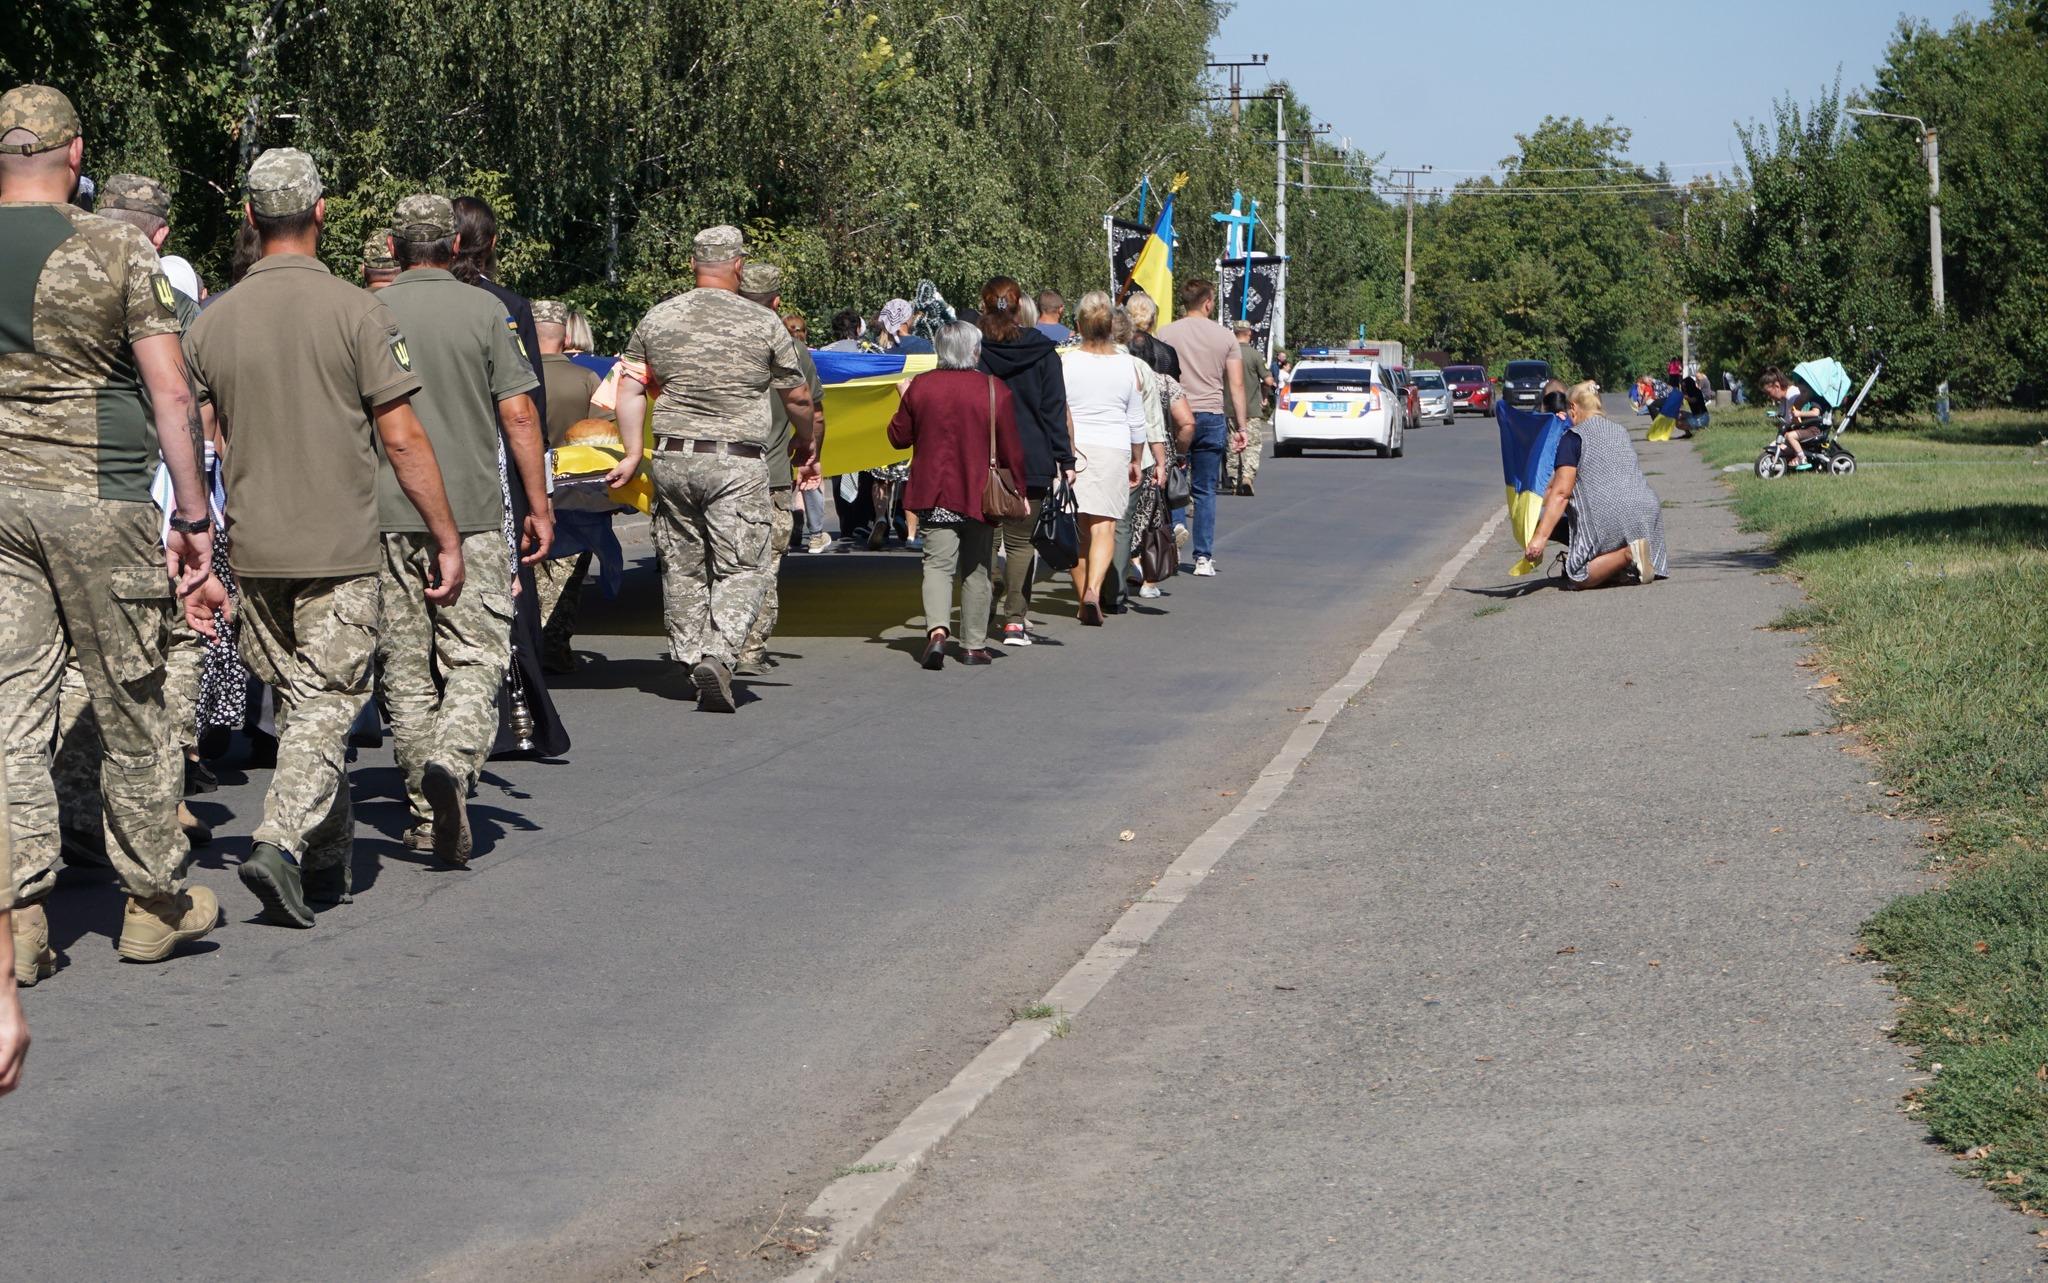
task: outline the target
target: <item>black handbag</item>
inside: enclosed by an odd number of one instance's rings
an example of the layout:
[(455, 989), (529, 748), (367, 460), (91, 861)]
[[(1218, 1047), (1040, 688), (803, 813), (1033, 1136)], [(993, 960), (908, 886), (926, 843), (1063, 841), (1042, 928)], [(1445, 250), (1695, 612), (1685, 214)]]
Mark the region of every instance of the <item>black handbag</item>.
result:
[(1055, 572), (1064, 572), (1072, 569), (1080, 561), (1080, 538), (1077, 515), (1077, 504), (1071, 489), (1062, 478), (1056, 477), (1042, 505), (1032, 536), (1032, 543), (1040, 559)]
[(1191, 465), (1183, 459), (1170, 464), (1167, 470), (1165, 490), (1165, 507), (1173, 509), (1185, 507), (1192, 501), (1192, 482)]
[(1156, 584), (1179, 574), (1179, 549), (1164, 506), (1160, 506), (1156, 520), (1140, 535), (1138, 553), (1141, 575), (1146, 582)]

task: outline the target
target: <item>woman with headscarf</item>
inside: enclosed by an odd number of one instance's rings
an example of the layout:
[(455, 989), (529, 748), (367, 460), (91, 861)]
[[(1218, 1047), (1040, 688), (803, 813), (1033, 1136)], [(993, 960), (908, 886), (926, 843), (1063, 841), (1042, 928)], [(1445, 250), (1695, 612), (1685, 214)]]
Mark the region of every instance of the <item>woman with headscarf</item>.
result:
[(1031, 513), (1003, 524), (1001, 538), (1005, 554), (1003, 586), (997, 608), (1003, 620), (1002, 641), (1005, 646), (1031, 645), (1027, 614), (1035, 554), (1030, 538), (1043, 500), (1057, 475), (1072, 479), (1074, 464), (1064, 375), (1057, 348), (1045, 334), (1023, 319), (1026, 301), (1016, 279), (1001, 275), (990, 280), (981, 291), (980, 326), (983, 338), (979, 368), (1001, 379), (1013, 395), (1017, 424), (1025, 455), (1024, 483)]
[(1568, 394), (1567, 416), (1571, 425), (1559, 440), (1551, 479), (1535, 533), (1524, 550), (1530, 561), (1541, 561), (1547, 543), (1569, 510), (1572, 530), (1560, 563), (1567, 588), (1587, 589), (1618, 581), (1648, 584), (1668, 572), (1660, 500), (1644, 478), (1627, 429), (1603, 416), (1598, 385), (1588, 380), (1574, 386)]

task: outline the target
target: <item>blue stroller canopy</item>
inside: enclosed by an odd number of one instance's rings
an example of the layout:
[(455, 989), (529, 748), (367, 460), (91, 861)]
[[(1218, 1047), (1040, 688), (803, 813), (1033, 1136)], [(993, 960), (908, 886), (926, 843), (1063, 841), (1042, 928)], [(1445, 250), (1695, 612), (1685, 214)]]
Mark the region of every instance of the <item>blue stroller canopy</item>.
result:
[(1843, 365), (1835, 358), (1823, 358), (1800, 363), (1792, 373), (1832, 408), (1839, 408), (1847, 401), (1853, 389), (1853, 381)]

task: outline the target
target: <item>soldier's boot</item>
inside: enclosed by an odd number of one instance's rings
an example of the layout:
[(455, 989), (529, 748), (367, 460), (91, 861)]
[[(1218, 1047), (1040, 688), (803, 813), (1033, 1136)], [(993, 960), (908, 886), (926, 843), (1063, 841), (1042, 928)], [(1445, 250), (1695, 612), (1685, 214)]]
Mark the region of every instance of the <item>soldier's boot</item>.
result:
[(117, 951), (123, 959), (139, 962), (156, 962), (165, 959), (181, 944), (202, 938), (214, 930), (220, 918), (219, 904), (213, 892), (205, 886), (193, 885), (182, 893), (141, 899), (130, 896), (127, 901)]
[(433, 848), (431, 821), (422, 821), (410, 825), (402, 837), (402, 845), (406, 850), (420, 853), (430, 852)]
[(261, 919), (274, 925), (296, 928), (309, 928), (315, 925), (315, 920), (304, 899), (301, 871), (279, 848), (269, 842), (256, 842), (238, 870), (243, 883), (263, 904)]
[(764, 651), (750, 651), (740, 657), (733, 671), (736, 676), (759, 677), (765, 675), (769, 669), (777, 666), (776, 662)]
[(731, 686), (731, 675), (724, 665), (713, 660), (705, 659), (694, 665), (691, 671), (691, 679), (697, 692), (700, 709), (726, 713), (737, 712)]
[(49, 928), (46, 914), (42, 905), (38, 904), (15, 909), (12, 915), (15, 981), (19, 987), (29, 987), (54, 973), (57, 957), (49, 942)]
[(214, 837), (210, 827), (198, 819), (184, 802), (180, 800), (177, 810), (178, 823), (188, 840), (190, 846), (195, 849), (208, 845)]
[(421, 789), (431, 809), (432, 850), (437, 859), (457, 867), (467, 867), (472, 853), (473, 840), (466, 808), (466, 787), (450, 768), (440, 762), (429, 762), (422, 773)]
[(346, 858), (334, 864), (320, 868), (301, 868), (302, 893), (307, 903), (331, 906), (353, 902), (351, 861)]

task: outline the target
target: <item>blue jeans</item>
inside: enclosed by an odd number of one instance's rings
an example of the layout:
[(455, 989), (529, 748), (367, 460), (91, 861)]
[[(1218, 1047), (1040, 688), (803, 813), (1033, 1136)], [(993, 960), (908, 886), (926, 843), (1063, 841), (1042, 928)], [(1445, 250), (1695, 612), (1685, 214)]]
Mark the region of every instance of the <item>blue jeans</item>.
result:
[(1189, 459), (1192, 477), (1192, 496), (1193, 518), (1191, 523), (1192, 551), (1197, 559), (1213, 557), (1217, 489), (1229, 436), (1226, 418), (1222, 414), (1197, 412)]

